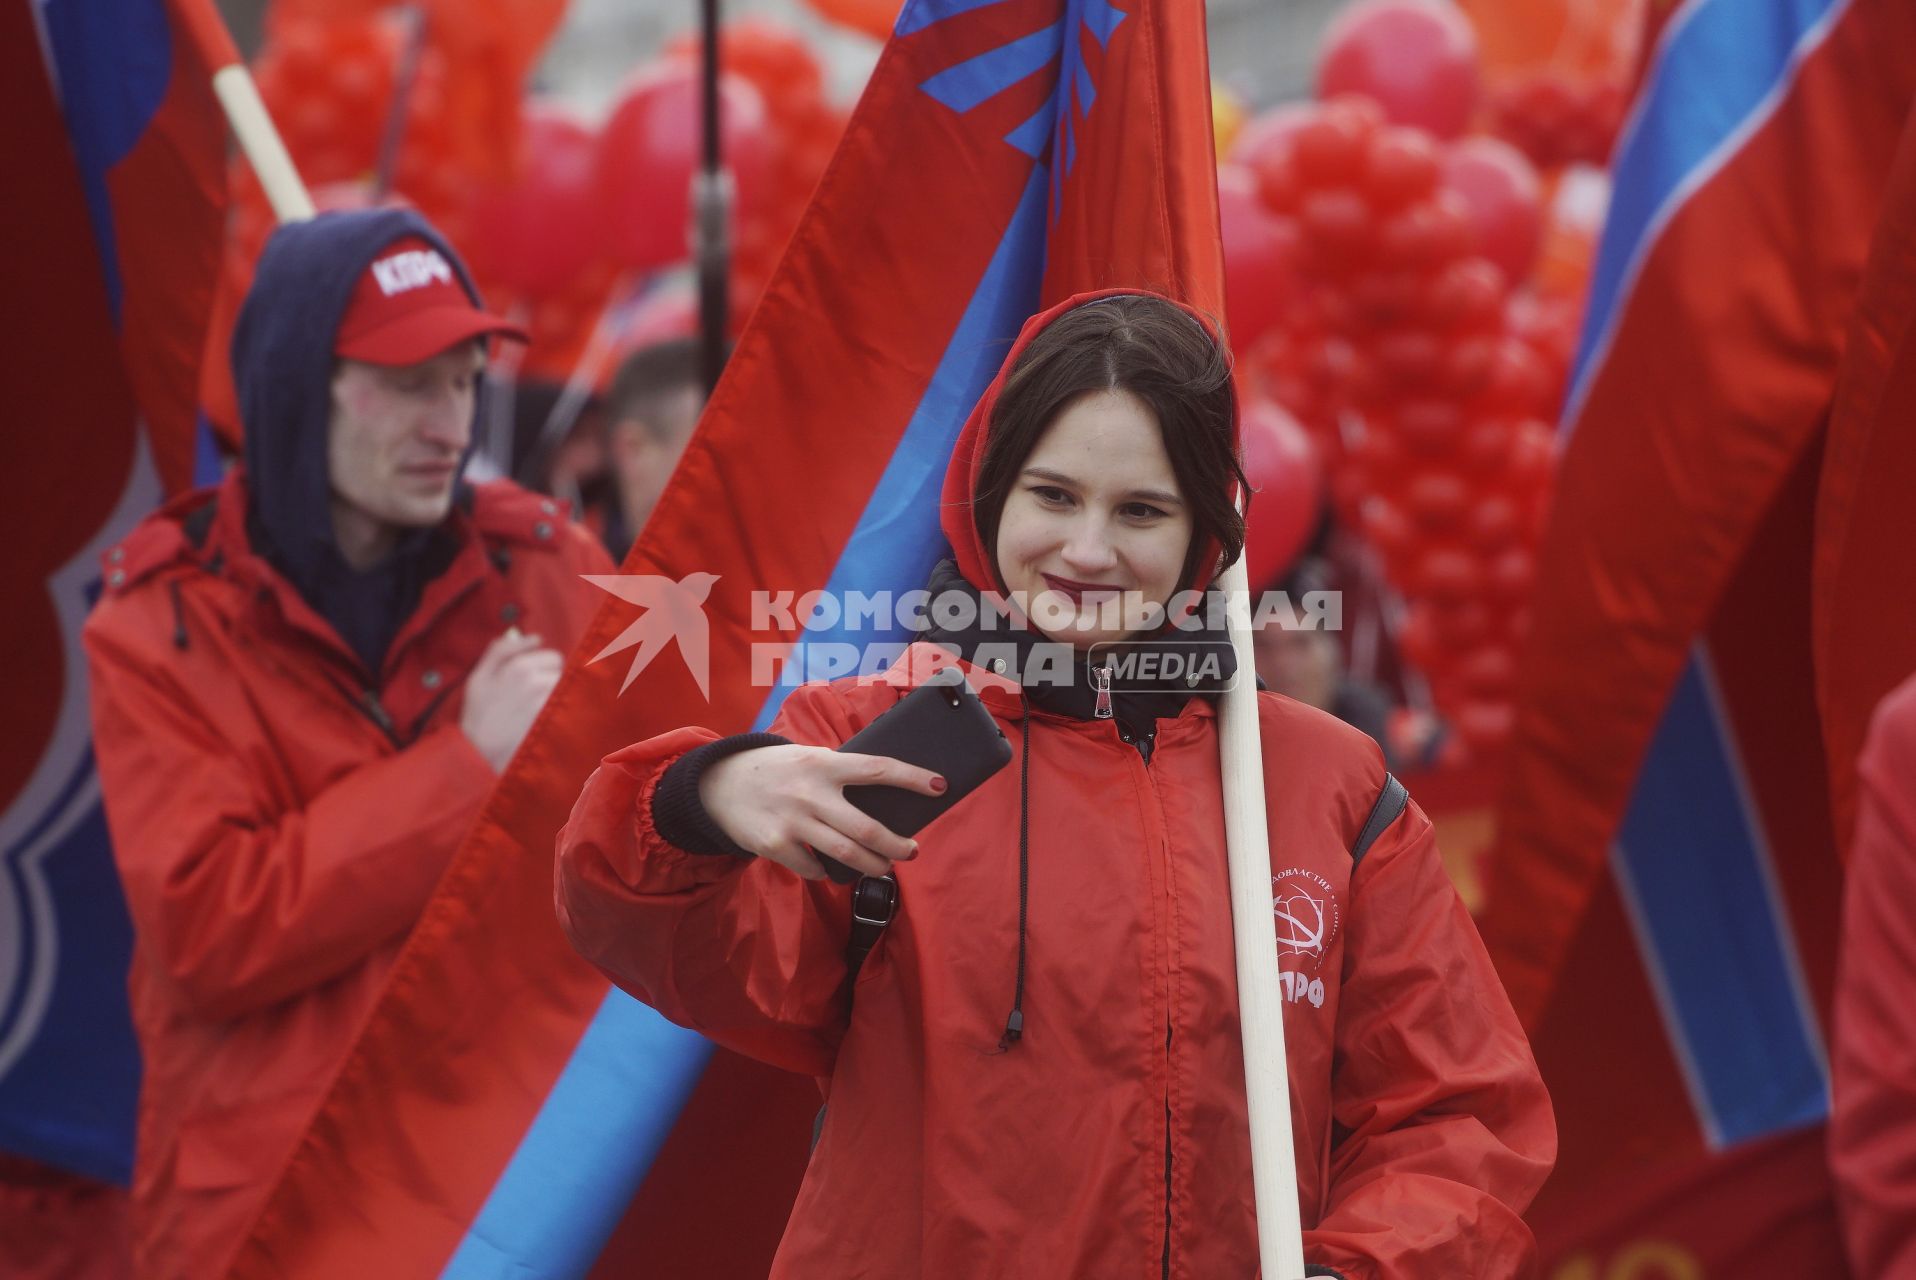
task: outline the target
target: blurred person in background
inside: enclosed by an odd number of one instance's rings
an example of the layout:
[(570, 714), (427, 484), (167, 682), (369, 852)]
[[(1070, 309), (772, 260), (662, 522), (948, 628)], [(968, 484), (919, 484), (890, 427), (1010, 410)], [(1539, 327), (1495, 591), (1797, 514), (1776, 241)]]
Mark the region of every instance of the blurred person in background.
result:
[[(601, 541), (614, 561), (622, 561), (649, 517), (697, 423), (705, 401), (699, 342), (691, 338), (673, 338), (636, 348), (622, 358), (603, 393), (585, 400), (569, 424), (553, 424), (552, 415), (563, 398), (559, 384), (522, 383), (516, 390), (519, 473), (540, 490), (572, 504), (583, 524)], [(549, 431), (556, 439), (550, 446), (543, 439)]]
[[(1438, 764), (1450, 735), (1442, 722), (1430, 713), (1395, 704), (1385, 688), (1348, 674), (1340, 631), (1321, 622), (1326, 613), (1310, 607), (1316, 594), (1332, 591), (1332, 577), (1323, 560), (1304, 559), (1277, 586), (1285, 598), (1275, 606), (1278, 614), (1287, 609), (1293, 625), (1287, 626), (1266, 607), (1253, 612), (1260, 622), (1252, 636), (1257, 677), (1272, 691), (1327, 712), (1371, 736), (1384, 751), (1387, 768), (1394, 772), (1415, 772)], [(1342, 611), (1334, 609), (1327, 616), (1339, 620)]]
[(1833, 1108), (1829, 1133), (1832, 1169), (1850, 1262), (1859, 1277), (1916, 1277), (1916, 676), (1910, 677), (1880, 703), (1858, 763), (1859, 803), (1846, 886), (1832, 1057)]
[(527, 486), (563, 502), (594, 535), (599, 537), (616, 505), (616, 492), (607, 463), (603, 397), (595, 392), (569, 404), (566, 384), (538, 378), (519, 378), (511, 385), (511, 474)]
[(672, 473), (699, 418), (705, 399), (698, 340), (684, 337), (635, 349), (620, 363), (606, 398), (605, 464), (613, 481), (614, 503), (602, 536), (609, 552), (621, 560), (643, 528)]
[(246, 429), (243, 461), (218, 489), (188, 493), (145, 521), (106, 556), (106, 592), (84, 629), (103, 800), (137, 941), (129, 985), (144, 1064), (132, 1192), (137, 1273), (166, 1280), (222, 1275), (329, 1085), (425, 902), (560, 675), (562, 657), (597, 603), (577, 575), (610, 569), (602, 550), (551, 501), (507, 482), (465, 483), (489, 340), (522, 334), (485, 310), (453, 247), (414, 212), (381, 210), (326, 214), (279, 228), (264, 250), (235, 332), (231, 360)]

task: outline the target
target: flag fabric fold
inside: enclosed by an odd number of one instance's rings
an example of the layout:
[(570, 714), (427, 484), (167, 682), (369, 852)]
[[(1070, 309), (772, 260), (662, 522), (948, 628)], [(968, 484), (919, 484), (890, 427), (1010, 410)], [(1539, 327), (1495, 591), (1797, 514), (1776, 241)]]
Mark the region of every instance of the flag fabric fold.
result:
[[(1539, 564), (1535, 622), (1519, 677), (1519, 717), (1487, 886), (1486, 941), (1528, 1026), (1557, 1105), (1563, 1138), (1558, 1172), (1531, 1214), (1548, 1261), (1600, 1267), (1661, 1242), (1699, 1274), (1842, 1274), (1819, 1133), (1828, 1109), (1827, 1031), (1840, 887), (1812, 644), (1812, 544), (1820, 514), (1825, 432), (1894, 158), (1916, 90), (1916, 14), (1880, 0), (1691, 0), (1666, 15), (1614, 159), (1616, 186), (1564, 419), (1558, 489)], [(1726, 1226), (1706, 1209), (1733, 1188), (1776, 1209)], [(1657, 1185), (1655, 1205), (1625, 1192)]]
[(0, 468), (0, 510), (9, 550), (0, 582), (8, 623), (7, 732), (0, 768), (0, 1148), (97, 1179), (124, 1184), (130, 1172), (138, 1065), (124, 983), (132, 939), (111, 858), (88, 741), (87, 691), (78, 631), (101, 580), (97, 557), (165, 496), (191, 485), (197, 460), (199, 366), (223, 231), (225, 132), (203, 63), (174, 6), (161, 0), (52, 0), (13, 7), (0, 22), (0, 89), (9, 109), (4, 168), (16, 177), (0, 216), (0, 291), (13, 311), (3, 384), (10, 422)]
[(1912, 430), (1911, 406), (1916, 404), (1916, 118), (1914, 114), (1903, 135), (1848, 337), (1831, 413), (1817, 505), (1813, 608), (1817, 686), (1839, 848), (1846, 848), (1856, 816), (1856, 761), (1877, 703), (1916, 667), (1916, 595), (1891, 585), (1907, 575), (1903, 552), (1910, 542), (1908, 496), (1916, 491), (1916, 430)]
[[(639, 645), (647, 664), (622, 696), (637, 655), (625, 649), (589, 664), (638, 617), (630, 600), (610, 597), (411, 937), (377, 1008), (234, 1266), (235, 1275), (585, 1275), (610, 1234), (635, 1260), (684, 1257), (704, 1275), (762, 1275), (797, 1182), (817, 1096), (771, 1082), (775, 1073), (724, 1057), (615, 990), (571, 953), (554, 920), (551, 877), (553, 839), (589, 771), (613, 748), (689, 722), (731, 732), (769, 721), (786, 687), (762, 679), (770, 669), (842, 675), (841, 653), (888, 637), (821, 616), (779, 616), (776, 604), (817, 592), (919, 589), (938, 553), (937, 492), (955, 434), (1025, 318), (1051, 301), (1091, 288), (1132, 285), (1165, 291), (1221, 316), (1222, 288), (1202, 7), (1173, 0), (909, 0), (802, 220), (624, 574), (702, 597), (707, 664), (679, 651), (699, 629), (677, 631), (678, 645)], [(690, 1148), (712, 1167), (757, 1178), (753, 1191), (715, 1201), (672, 1160)], [(707, 1085), (721, 1069), (737, 1086), (721, 1098)], [(643, 1239), (618, 1226), (622, 1216), (650, 1224)], [(709, 700), (693, 669), (709, 668)]]
[[(1617, 200), (1606, 228), (1566, 416), (1559, 482), (1541, 555), (1535, 628), (1526, 651), (1510, 798), (1503, 811), (1485, 926), (1520, 1014), (1535, 1018), (1566, 944), (1559, 921), (1576, 918), (1602, 874), (1646, 753), (1717, 599), (1791, 470), (1818, 437), (1843, 348), (1844, 333), (1916, 77), (1909, 18), (1899, 6), (1871, 0), (1698, 0), (1671, 16), (1616, 154)], [(1729, 72), (1729, 55), (1775, 73), (1767, 82)]]

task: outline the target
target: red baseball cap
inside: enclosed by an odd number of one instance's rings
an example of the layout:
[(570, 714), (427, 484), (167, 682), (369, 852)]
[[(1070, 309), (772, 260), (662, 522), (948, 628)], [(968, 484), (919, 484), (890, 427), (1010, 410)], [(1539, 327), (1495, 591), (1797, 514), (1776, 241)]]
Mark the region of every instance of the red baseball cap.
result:
[(420, 236), (405, 236), (386, 246), (371, 262), (356, 285), (337, 330), (334, 351), (337, 356), (379, 365), (400, 366), (425, 361), (464, 341), (497, 334), (525, 342), (530, 336), (520, 327), (475, 306), (446, 256)]

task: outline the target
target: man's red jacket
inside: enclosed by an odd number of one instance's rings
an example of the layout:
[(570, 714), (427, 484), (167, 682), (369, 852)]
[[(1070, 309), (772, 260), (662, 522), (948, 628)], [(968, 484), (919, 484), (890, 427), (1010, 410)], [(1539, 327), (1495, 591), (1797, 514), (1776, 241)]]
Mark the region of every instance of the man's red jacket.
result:
[(248, 543), (244, 481), (237, 470), (218, 492), (189, 493), (149, 519), (106, 555), (106, 592), (83, 631), (92, 685), (94, 740), (109, 825), (136, 937), (130, 992), (144, 1063), (134, 1185), (136, 1266), (150, 1280), (216, 1277), (247, 1230), (380, 990), (385, 973), (492, 785), (495, 774), (458, 727), (466, 676), (489, 642), (513, 625), (563, 650), (582, 632), (599, 595), (579, 574), (610, 571), (605, 553), (551, 501), (503, 482), (476, 486), (471, 504), (448, 517), (460, 547), (398, 634), (376, 683), (335, 633)]
[(1862, 794), (1849, 866), (1832, 1057), (1834, 1099), (1830, 1130), (1831, 1160), (1851, 1263), (1859, 1278), (1916, 1276), (1916, 680), (1914, 676), (1882, 701), (1858, 765)]

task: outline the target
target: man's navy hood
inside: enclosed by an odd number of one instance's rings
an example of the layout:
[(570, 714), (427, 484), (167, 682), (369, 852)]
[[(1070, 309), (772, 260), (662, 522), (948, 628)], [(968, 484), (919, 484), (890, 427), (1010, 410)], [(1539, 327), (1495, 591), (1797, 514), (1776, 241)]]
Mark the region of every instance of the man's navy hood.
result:
[[(420, 236), (442, 253), (476, 306), (482, 303), (471, 276), (450, 243), (415, 212), (401, 208), (327, 213), (277, 228), (260, 256), (253, 284), (238, 315), (232, 346), (232, 366), (243, 427), (243, 453), (250, 504), (247, 527), (255, 546), (359, 655), (375, 683), (390, 642), (414, 607), (426, 582), (445, 568), (456, 548), (437, 528), (405, 531), (391, 556), (366, 571), (354, 571), (339, 553), (332, 520), (328, 452), (335, 336), (357, 281), (380, 251), (403, 236)], [(467, 499), (463, 481), (456, 479), (455, 506)]]

